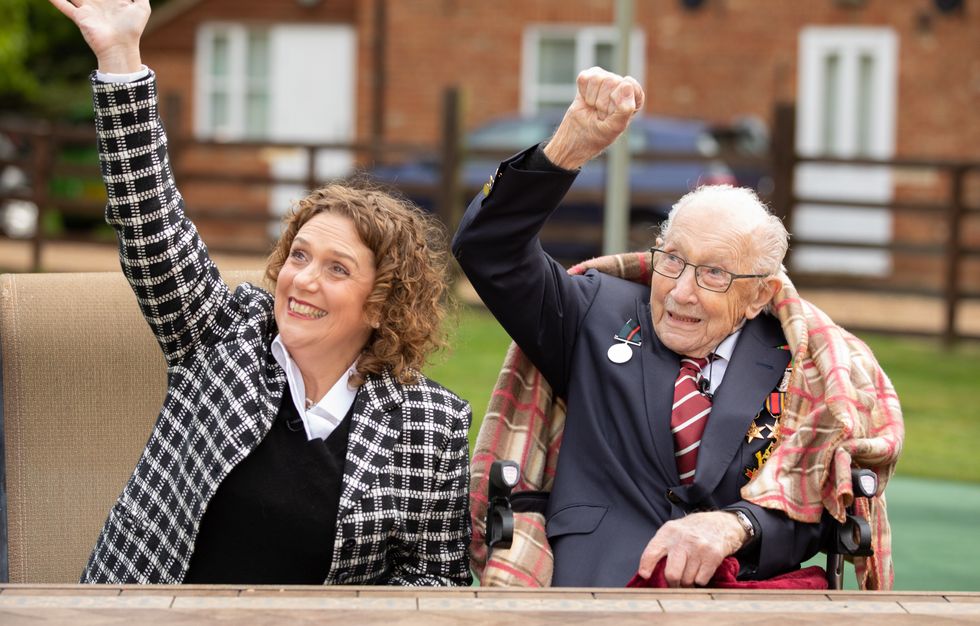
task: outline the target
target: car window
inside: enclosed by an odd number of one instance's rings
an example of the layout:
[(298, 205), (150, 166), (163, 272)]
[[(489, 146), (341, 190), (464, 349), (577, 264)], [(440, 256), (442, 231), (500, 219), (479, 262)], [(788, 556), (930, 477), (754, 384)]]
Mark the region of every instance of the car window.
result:
[(631, 126), (629, 133), (629, 141), (631, 152), (662, 152), (695, 153), (707, 156), (716, 155), (719, 151), (719, 145), (706, 129), (697, 124), (683, 121), (659, 120), (653, 120), (645, 118), (637, 118)]
[[(700, 123), (688, 120), (664, 118), (640, 117), (633, 120), (628, 133), (628, 140), (631, 152), (636, 153), (649, 151), (691, 153), (713, 156), (719, 153), (719, 145), (706, 127)], [(519, 150), (549, 138), (560, 121), (560, 115), (554, 116), (498, 119), (472, 131), (467, 136), (467, 144), (469, 148), (492, 150)]]
[(467, 138), (467, 147), (482, 149), (510, 149), (515, 150), (533, 145), (547, 139), (553, 131), (555, 126), (551, 121), (533, 118), (515, 119), (498, 120), (471, 132)]

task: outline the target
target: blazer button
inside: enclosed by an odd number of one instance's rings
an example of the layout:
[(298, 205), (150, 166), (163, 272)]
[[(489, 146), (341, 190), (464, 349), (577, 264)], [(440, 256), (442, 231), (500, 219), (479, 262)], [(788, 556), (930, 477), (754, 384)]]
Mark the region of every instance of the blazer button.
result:
[(681, 500), (678, 495), (672, 491), (674, 490), (667, 490), (666, 495), (667, 500), (674, 504), (680, 504)]
[(353, 549), (356, 545), (356, 540), (352, 538), (348, 538), (343, 541), (343, 548), (348, 551)]
[(348, 580), (350, 576), (348, 571), (340, 571), (337, 575), (336, 579), (338, 583), (343, 584)]

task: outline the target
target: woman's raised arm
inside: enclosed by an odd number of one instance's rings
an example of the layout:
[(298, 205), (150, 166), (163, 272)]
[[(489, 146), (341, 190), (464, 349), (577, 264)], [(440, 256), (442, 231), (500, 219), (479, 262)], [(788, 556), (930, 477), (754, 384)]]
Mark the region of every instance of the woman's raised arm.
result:
[(142, 66), (139, 47), (140, 39), (150, 14), (149, 0), (48, 0), (58, 9), (75, 23), (89, 46), (98, 58), (98, 70), (105, 73), (130, 73), (140, 70)]

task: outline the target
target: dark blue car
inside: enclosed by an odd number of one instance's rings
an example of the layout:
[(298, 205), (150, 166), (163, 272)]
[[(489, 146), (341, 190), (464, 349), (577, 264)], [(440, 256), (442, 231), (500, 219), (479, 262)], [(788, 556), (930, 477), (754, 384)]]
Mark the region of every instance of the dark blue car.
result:
[[(648, 116), (633, 119), (627, 135), (632, 156), (629, 179), (631, 197), (630, 216), (630, 248), (639, 249), (651, 244), (651, 229), (665, 218), (672, 204), (682, 195), (700, 184), (736, 183), (731, 170), (723, 163), (713, 159), (720, 150), (708, 124), (701, 121)], [(543, 246), (552, 256), (569, 263), (600, 254), (606, 172), (606, 160), (598, 157), (584, 166), (568, 195), (542, 233)], [(460, 181), (469, 194), (475, 194), (494, 172), (500, 160), (520, 150), (549, 138), (561, 120), (562, 112), (555, 111), (527, 117), (512, 116), (496, 119), (472, 131), (466, 137), (466, 156), (462, 165)], [(372, 175), (396, 187), (416, 190), (408, 195), (427, 208), (432, 208), (435, 191), (439, 183), (440, 170), (437, 162), (425, 159), (398, 165), (380, 166), (371, 170)], [(426, 197), (416, 191), (431, 187), (434, 195)], [(642, 157), (662, 153), (654, 161)]]

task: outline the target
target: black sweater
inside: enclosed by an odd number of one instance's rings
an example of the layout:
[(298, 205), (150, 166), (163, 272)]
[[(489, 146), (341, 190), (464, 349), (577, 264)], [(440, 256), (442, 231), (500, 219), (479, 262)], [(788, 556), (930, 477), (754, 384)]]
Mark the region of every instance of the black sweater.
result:
[(230, 472), (213, 497), (203, 517), (184, 583), (265, 584), (323, 584), (331, 565), (336, 524), (351, 417), (350, 412), (325, 441), (320, 439), (309, 440), (287, 387), (276, 419), (268, 434), (256, 449)]

